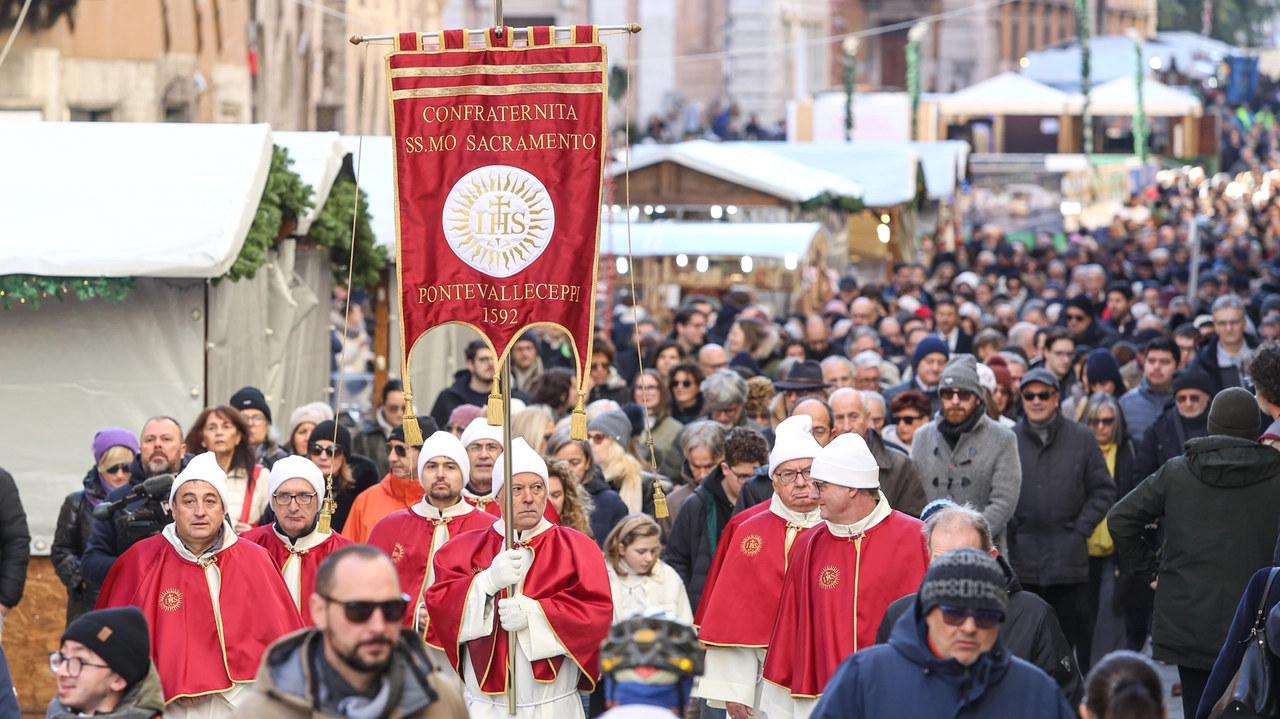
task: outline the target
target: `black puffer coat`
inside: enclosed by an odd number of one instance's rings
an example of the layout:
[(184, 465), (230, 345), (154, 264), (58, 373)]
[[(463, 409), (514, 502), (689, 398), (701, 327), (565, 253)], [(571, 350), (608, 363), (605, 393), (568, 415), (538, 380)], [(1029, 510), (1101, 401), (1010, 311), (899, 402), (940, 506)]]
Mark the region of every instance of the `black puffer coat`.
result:
[(50, 552), (50, 558), (56, 574), (67, 590), (68, 598), (66, 619), (68, 624), (83, 614), (94, 609), (101, 584), (86, 579), (81, 572), (81, 558), (87, 546), (95, 521), (91, 513), (96, 505), (104, 500), (107, 494), (96, 466), (90, 468), (83, 480), (83, 489), (69, 494), (65, 499), (60, 511)]

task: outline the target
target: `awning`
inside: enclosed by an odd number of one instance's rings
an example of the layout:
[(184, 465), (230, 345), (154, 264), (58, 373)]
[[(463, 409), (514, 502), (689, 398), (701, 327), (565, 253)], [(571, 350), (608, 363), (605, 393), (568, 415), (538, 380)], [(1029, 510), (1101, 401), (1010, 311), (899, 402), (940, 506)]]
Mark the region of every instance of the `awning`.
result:
[(343, 161), (348, 153), (337, 132), (297, 132), (275, 131), (273, 135), (274, 143), (287, 150), (294, 163), (290, 168), (300, 176), (302, 181), (312, 187), (314, 208), (298, 219), (297, 235), (304, 235), (324, 205), (335, 180), (341, 169)]
[(9, 171), (0, 174), (0, 195), (6, 208), (0, 240), (0, 273), (74, 277), (123, 276), (208, 278), (223, 276), (235, 261), (255, 216), (268, 175), (272, 153), (272, 135), (268, 125), (165, 123), (6, 122), (0, 136), (0, 155)]
[[(688, 222), (664, 220), (650, 223), (631, 223), (631, 255), (635, 257), (663, 257), (684, 254), (692, 256), (705, 255), (712, 257), (743, 257), (784, 259), (791, 254), (802, 262), (814, 240), (826, 238), (820, 223), (749, 223), (727, 222)], [(615, 223), (612, 229), (612, 251), (615, 256), (625, 256), (627, 252), (627, 231), (625, 222)], [(602, 252), (609, 228), (602, 228)]]
[[(1193, 95), (1163, 84), (1151, 78), (1145, 78), (1143, 82), (1143, 106), (1145, 114), (1150, 117), (1167, 117), (1200, 116), (1202, 112), (1201, 102)], [(1136, 113), (1137, 99), (1134, 79), (1130, 76), (1117, 78), (1092, 89), (1090, 97), (1090, 113), (1094, 116), (1132, 116)], [(1080, 113), (1084, 96), (1076, 95), (1072, 98), (1076, 106), (1075, 112)]]
[(1067, 112), (1070, 97), (1067, 93), (1020, 74), (1012, 72), (1006, 72), (937, 99), (937, 105), (941, 115), (952, 116), (1033, 115), (1057, 116)]
[(762, 152), (785, 158), (813, 173), (831, 173), (863, 188), (861, 199), (868, 207), (886, 207), (908, 203), (915, 197), (918, 175), (921, 165), (920, 154), (908, 143), (880, 143), (872, 144), (789, 142), (738, 143), (723, 143), (728, 149), (755, 145)]
[(353, 155), (353, 167), (360, 176), (360, 187), (367, 195), (371, 227), (377, 244), (388, 247), (394, 257), (396, 238), (395, 185), (391, 136), (363, 136), (363, 159), (358, 154), (361, 138), (357, 136), (342, 136), (341, 140), (349, 153)]

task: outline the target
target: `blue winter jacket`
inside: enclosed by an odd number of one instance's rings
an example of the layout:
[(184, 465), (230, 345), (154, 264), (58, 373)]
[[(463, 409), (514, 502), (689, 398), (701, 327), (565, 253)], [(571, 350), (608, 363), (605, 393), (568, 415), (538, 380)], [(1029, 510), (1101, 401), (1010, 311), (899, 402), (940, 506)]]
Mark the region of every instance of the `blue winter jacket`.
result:
[(851, 719), (893, 717), (936, 719), (953, 717), (1003, 719), (1032, 716), (1038, 719), (1072, 719), (1074, 715), (1053, 680), (1038, 668), (1009, 654), (999, 643), (968, 668), (953, 660), (940, 660), (928, 647), (926, 623), (913, 606), (895, 624), (888, 644), (869, 647), (846, 658), (831, 678), (812, 715), (812, 719)]

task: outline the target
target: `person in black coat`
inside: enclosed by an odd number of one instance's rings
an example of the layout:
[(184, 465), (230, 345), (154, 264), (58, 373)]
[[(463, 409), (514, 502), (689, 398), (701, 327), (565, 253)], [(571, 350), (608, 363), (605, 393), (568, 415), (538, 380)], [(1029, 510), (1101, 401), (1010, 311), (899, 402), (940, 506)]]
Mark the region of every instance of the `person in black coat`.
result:
[(544, 450), (546, 457), (568, 463), (581, 485), (592, 498), (593, 504), (590, 520), (592, 531), (597, 544), (603, 548), (605, 540), (614, 527), (629, 514), (627, 506), (605, 478), (602, 469), (595, 462), (588, 442), (571, 440), (568, 428), (563, 428), (553, 433), (547, 442)]
[[(1221, 698), (1241, 665), (1259, 612), (1265, 621), (1265, 631), (1269, 649), (1273, 652), (1280, 648), (1280, 616), (1272, 611), (1280, 601), (1280, 567), (1270, 566), (1259, 569), (1250, 579), (1236, 609), (1229, 631), (1211, 671), (1195, 715), (1195, 719), (1208, 719), (1216, 702)], [(1263, 592), (1273, 571), (1279, 573), (1268, 594), (1264, 597)], [(1276, 553), (1280, 556), (1280, 545)]]
[(665, 560), (679, 575), (687, 591), (691, 606), (696, 608), (700, 601), (718, 542), (733, 512), (734, 506), (743, 484), (756, 473), (756, 467), (769, 465), (769, 450), (763, 435), (753, 429), (738, 427), (726, 434), (724, 459), (682, 504), (667, 541)]
[(0, 468), (0, 631), (2, 631), (4, 617), (21, 601), (24, 591), (28, 564), (30, 557), (30, 536), (24, 511), (15, 481), (9, 473)]
[[(1244, 387), (1251, 390), (1242, 366), (1245, 354), (1258, 346), (1258, 341), (1246, 333), (1246, 321), (1243, 303), (1233, 295), (1226, 295), (1217, 299), (1212, 306), (1213, 322), (1216, 336), (1201, 346), (1189, 366), (1195, 366), (1209, 375), (1213, 390), (1210, 395), (1216, 396), (1218, 392), (1229, 387)], [(1221, 358), (1232, 358), (1230, 347), (1235, 347), (1234, 358), (1224, 363)]]
[(1137, 446), (1134, 468), (1135, 482), (1139, 482), (1154, 473), (1169, 460), (1184, 453), (1184, 446), (1188, 440), (1207, 436), (1207, 424), (1208, 410), (1213, 388), (1210, 378), (1203, 372), (1191, 368), (1178, 373), (1173, 383), (1174, 403), (1148, 429)]

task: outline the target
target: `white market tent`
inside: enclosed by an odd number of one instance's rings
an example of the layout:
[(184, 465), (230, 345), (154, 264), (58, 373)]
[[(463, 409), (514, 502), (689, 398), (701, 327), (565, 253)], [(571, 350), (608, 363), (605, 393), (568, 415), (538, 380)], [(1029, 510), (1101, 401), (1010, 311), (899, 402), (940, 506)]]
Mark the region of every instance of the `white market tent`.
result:
[(982, 116), (1005, 115), (1057, 116), (1068, 112), (1070, 97), (1068, 93), (1037, 81), (1030, 77), (1013, 72), (1005, 72), (965, 88), (954, 93), (939, 95), (936, 102), (940, 113), (945, 116)]
[[(667, 161), (794, 203), (805, 202), (826, 193), (838, 197), (862, 197), (864, 187), (826, 169), (810, 166), (774, 152), (770, 146), (784, 143), (763, 143), (741, 142), (715, 143), (703, 139), (668, 145), (636, 145), (631, 148), (630, 169), (634, 171)], [(624, 163), (615, 162), (613, 166), (614, 177), (621, 177), (625, 172)]]
[[(54, 277), (135, 277), (134, 287), (123, 302), (44, 298), (38, 310), (22, 304), (0, 312), (0, 406), (16, 410), (0, 414), (0, 460), (18, 483), (31, 530), (33, 553), (48, 554), (63, 497), (77, 489), (94, 460), (89, 450), (95, 431), (117, 425), (138, 433), (147, 418), (164, 413), (187, 427), (206, 404), (222, 404), (241, 385), (262, 387), (279, 426), (294, 406), (327, 398), (329, 353), (328, 315), (311, 309), (329, 294), (332, 280), (327, 250), (296, 252), (294, 240), (282, 240), (253, 279), (214, 282), (234, 264), (255, 215), (271, 164), (273, 134), (267, 125), (14, 122), (0, 134), (0, 155), (25, 172), (0, 174), (0, 192), (4, 192), (6, 229), (0, 236), (0, 275), (27, 274)], [(311, 169), (325, 164), (300, 151), (297, 166), (310, 184), (319, 185)], [(49, 452), (49, 437), (56, 437), (64, 451)]]
[[(1145, 114), (1150, 117), (1170, 117), (1201, 116), (1203, 110), (1200, 100), (1188, 93), (1161, 83), (1147, 76), (1143, 82), (1143, 106)], [(1093, 88), (1090, 95), (1090, 113), (1094, 116), (1131, 116), (1136, 113), (1137, 103), (1136, 87), (1133, 77), (1120, 77)], [(1082, 110), (1083, 96), (1077, 95), (1073, 99), (1076, 114)]]
[(299, 175), (302, 181), (312, 186), (314, 206), (299, 218), (295, 234), (303, 237), (319, 213), (342, 167), (347, 151), (337, 132), (292, 132), (280, 131), (273, 133), (274, 143), (287, 150), (294, 163), (290, 168)]
[[(1204, 79), (1215, 75), (1219, 61), (1231, 56), (1241, 54), (1240, 50), (1225, 43), (1190, 32), (1158, 32), (1155, 38), (1148, 38), (1142, 45), (1143, 68), (1151, 68), (1152, 60), (1157, 58), (1162, 72), (1174, 71), (1194, 79)], [(1026, 54), (1027, 66), (1020, 72), (1023, 76), (1068, 92), (1078, 92), (1081, 88), (1081, 56), (1079, 43), (1073, 40), (1069, 44), (1032, 51)], [(1091, 76), (1094, 87), (1118, 78), (1133, 78), (1137, 56), (1132, 39), (1125, 35), (1103, 35), (1090, 39)]]
[[(790, 255), (802, 263), (814, 241), (824, 241), (825, 236), (821, 223), (688, 222), (662, 220), (649, 223), (631, 223), (631, 255), (635, 257), (669, 257), (681, 254), (720, 257), (751, 257), (783, 260)], [(616, 254), (621, 257), (626, 251), (626, 229), (615, 225), (614, 245)]]

